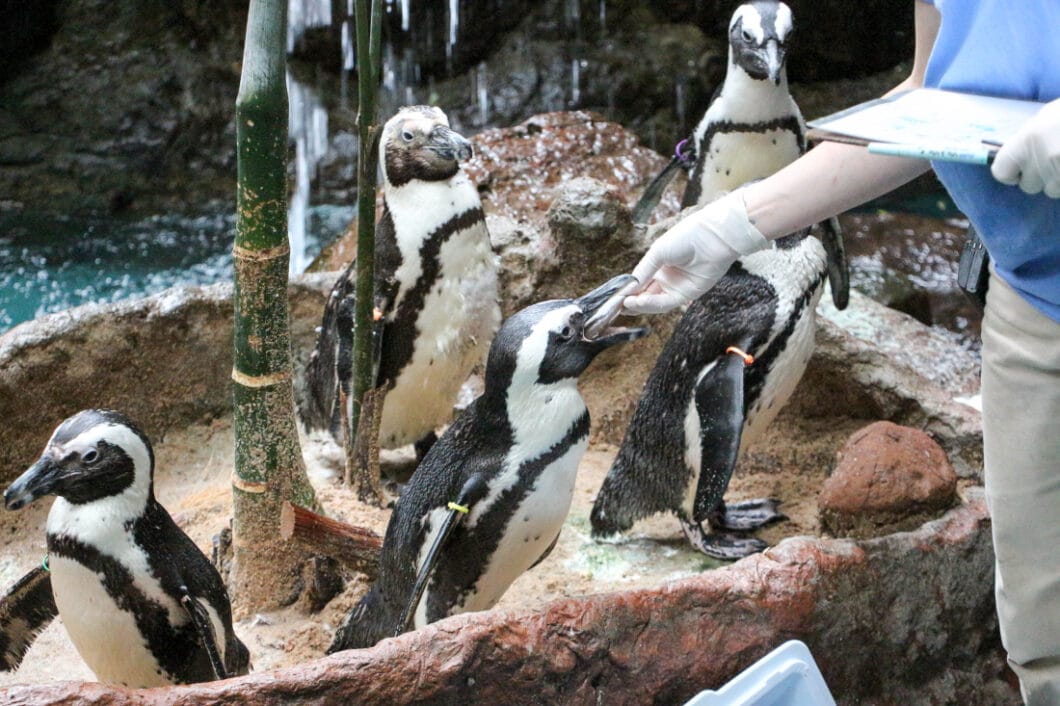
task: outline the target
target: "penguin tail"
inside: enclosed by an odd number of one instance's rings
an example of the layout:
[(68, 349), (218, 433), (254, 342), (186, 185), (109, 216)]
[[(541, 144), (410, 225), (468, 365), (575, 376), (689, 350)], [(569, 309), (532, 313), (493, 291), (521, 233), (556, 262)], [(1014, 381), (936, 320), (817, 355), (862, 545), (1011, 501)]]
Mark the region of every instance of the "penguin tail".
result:
[(374, 584), (370, 591), (363, 596), (336, 631), (334, 638), (326, 653), (331, 654), (345, 650), (371, 647), (384, 638), (393, 636), (395, 619), (391, 617), (381, 592)]
[(247, 675), (252, 667), (249, 651), (243, 642), (236, 637), (234, 633), (230, 633), (230, 637), (227, 642), (225, 652), (225, 667), (229, 677)]
[(13, 671), (17, 669), (26, 653), (38, 635), (48, 626), (58, 613), (52, 592), (49, 571), (43, 566), (38, 566), (18, 581), (0, 601), (0, 671)]
[(627, 475), (620, 455), (615, 461), (608, 473), (594, 502), (590, 516), (592, 538), (600, 539), (610, 538), (629, 529), (637, 518), (631, 511), (634, 505), (628, 502), (624, 492), (628, 485), (625, 481)]

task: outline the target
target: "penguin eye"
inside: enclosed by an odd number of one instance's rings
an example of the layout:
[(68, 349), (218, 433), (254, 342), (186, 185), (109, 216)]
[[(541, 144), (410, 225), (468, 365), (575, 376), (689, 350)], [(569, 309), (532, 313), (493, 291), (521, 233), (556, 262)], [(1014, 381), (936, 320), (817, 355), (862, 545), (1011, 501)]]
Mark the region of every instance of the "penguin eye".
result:
[(742, 32), (742, 39), (747, 42), (753, 42), (754, 38), (753, 34), (749, 30), (745, 29)]
[(90, 449), (82, 454), (81, 458), (84, 463), (89, 464), (94, 464), (98, 460), (99, 456), (98, 452), (94, 449)]
[(570, 325), (566, 325), (560, 330), (559, 336), (561, 340), (568, 341), (572, 338), (574, 333), (573, 329)]
[(403, 140), (407, 142), (411, 142), (414, 138), (413, 132), (407, 130), (403, 130), (401, 135)]

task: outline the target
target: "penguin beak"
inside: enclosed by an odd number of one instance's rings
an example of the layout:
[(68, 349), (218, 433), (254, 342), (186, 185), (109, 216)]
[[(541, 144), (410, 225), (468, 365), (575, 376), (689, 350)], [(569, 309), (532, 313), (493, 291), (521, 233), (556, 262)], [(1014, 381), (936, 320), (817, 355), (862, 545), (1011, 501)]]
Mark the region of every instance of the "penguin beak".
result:
[(588, 318), (583, 333), (583, 339), (605, 347), (615, 344), (638, 339), (648, 334), (650, 329), (643, 327), (636, 328), (610, 327), (611, 322), (622, 312), (622, 304), (626, 296), (636, 290), (639, 285), (637, 281), (632, 275), (625, 274), (617, 276), (575, 301)]
[(62, 476), (63, 472), (61, 467), (49, 456), (43, 456), (20, 476), (4, 493), (4, 503), (7, 510), (18, 510), (44, 495), (50, 494)]
[(463, 161), (469, 159), (473, 154), (471, 143), (465, 138), (444, 125), (437, 125), (430, 132), (427, 147), (436, 153), (441, 158), (452, 161)]
[(765, 45), (764, 50), (765, 60), (768, 78), (776, 85), (779, 85), (782, 77), (786, 55), (786, 50), (774, 39), (770, 39)]

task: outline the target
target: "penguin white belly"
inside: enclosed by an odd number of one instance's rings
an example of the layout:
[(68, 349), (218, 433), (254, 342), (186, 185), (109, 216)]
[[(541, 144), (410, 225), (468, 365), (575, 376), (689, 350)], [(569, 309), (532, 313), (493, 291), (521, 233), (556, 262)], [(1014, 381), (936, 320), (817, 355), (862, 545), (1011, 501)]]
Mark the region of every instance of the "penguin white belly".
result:
[(381, 445), (390, 448), (414, 442), (448, 421), (460, 388), (476, 364), (481, 361), (500, 322), (500, 313), (497, 301), (497, 276), (495, 260), (482, 224), (454, 236), (442, 246), (439, 256), (441, 263), (440, 277), (426, 296), (416, 321), (417, 338), (411, 359), (399, 374), (385, 400), (380, 429)]
[(709, 203), (725, 192), (730, 191), (750, 181), (767, 177), (795, 160), (800, 154), (796, 135), (788, 130), (776, 129), (760, 133), (736, 132), (715, 134), (711, 139), (710, 153), (706, 158), (701, 179), (702, 187), (699, 203)]
[(815, 291), (801, 313), (783, 349), (774, 361), (759, 395), (748, 411), (741, 438), (740, 454), (749, 445), (757, 440), (787, 402), (802, 378), (814, 349), (815, 337), (815, 310), (823, 289), (823, 284)]
[(588, 438), (575, 443), (560, 457), (542, 471), (506, 527), (495, 552), (488, 563), (474, 590), (455, 612), (487, 610), (497, 603), (512, 583), (538, 560), (559, 535), (571, 505), (578, 465), (588, 445)]
[(134, 615), (119, 608), (102, 584), (98, 575), (74, 560), (52, 555), (49, 561), (53, 593), (61, 620), (72, 642), (88, 666), (100, 681), (139, 687), (163, 686), (170, 684), (139, 630)]

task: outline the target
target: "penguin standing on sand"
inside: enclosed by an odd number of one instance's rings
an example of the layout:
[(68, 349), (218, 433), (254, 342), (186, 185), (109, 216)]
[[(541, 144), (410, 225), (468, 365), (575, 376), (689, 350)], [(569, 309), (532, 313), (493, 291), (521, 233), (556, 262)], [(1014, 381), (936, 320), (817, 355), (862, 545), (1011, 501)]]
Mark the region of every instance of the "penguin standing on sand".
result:
[[(774, 241), (771, 248), (740, 258), (715, 287), (689, 306), (650, 375), (619, 452), (601, 488), (591, 514), (593, 536), (606, 537), (629, 529), (636, 520), (664, 511), (676, 514), (691, 545), (714, 558), (735, 559), (766, 548), (764, 541), (738, 534), (784, 518), (773, 499), (761, 499), (726, 505), (723, 498), (740, 452), (759, 438), (789, 398), (802, 377), (814, 347), (815, 311), (827, 277), (837, 309), (847, 305), (849, 279), (837, 220), (822, 223), (823, 244), (805, 230)], [(750, 180), (767, 177), (805, 152), (805, 130), (801, 114), (788, 92), (784, 64), (786, 43), (793, 27), (790, 9), (777, 0), (754, 0), (737, 8), (729, 25), (730, 54), (726, 80), (695, 132), (696, 158), (683, 206), (706, 203)], [(704, 522), (720, 533), (704, 531)]]
[(47, 556), (44, 563), (19, 582), (0, 606), (0, 669), (15, 670), (36, 634), (58, 614), (81, 657), (101, 681), (138, 688), (207, 681), (248, 673), (249, 653), (233, 631), (229, 599), (217, 570), (157, 502), (153, 493), (154, 450), (143, 432), (130, 419), (114, 411), (86, 410), (67, 419), (56, 429), (40, 458), (3, 493), (6, 508), (14, 511), (45, 495), (57, 495), (47, 520)]
[[(375, 293), (379, 322), (376, 386), (386, 384), (389, 389), (383, 408), (379, 439), (385, 449), (417, 442), (420, 455), (434, 440), (434, 430), (448, 421), (459, 390), (474, 366), (482, 360), (499, 322), (497, 267), (476, 187), (459, 165), (471, 156), (471, 143), (450, 129), (445, 113), (433, 106), (403, 107), (382, 129), (379, 148), (383, 177), (383, 210), (376, 229)], [(308, 398), (302, 406), (302, 417), (309, 428), (329, 429), (341, 443), (342, 417), (349, 416), (353, 342), (355, 266), (353, 261), (336, 282), (325, 307), (321, 329), (306, 372)]]
[(590, 426), (589, 413), (577, 388), (577, 379), (598, 353), (610, 346), (644, 336), (646, 329), (608, 328), (609, 320), (599, 323), (590, 339), (586, 337), (586, 321), (633, 279), (627, 275), (614, 279), (579, 299), (548, 301), (525, 308), (506, 321), (493, 342), (486, 367), (484, 392), (463, 412), (427, 454), (397, 503), (385, 534), (378, 579), (340, 626), (329, 652), (372, 645), (382, 639), (463, 612), (492, 608), (517, 577), (547, 556), (557, 540), (572, 499), (577, 467), (587, 445)]
[(764, 499), (727, 506), (722, 500), (740, 452), (755, 441), (776, 416), (799, 382), (813, 351), (815, 327), (814, 310), (822, 294), (826, 268), (826, 254), (819, 240), (801, 233), (776, 241), (775, 248), (742, 257), (712, 289), (689, 306), (650, 374), (619, 451), (598, 494), (591, 513), (592, 535), (601, 539), (629, 529), (635, 521), (664, 511), (676, 514), (689, 541), (702, 552), (716, 558), (735, 559), (766, 548), (765, 543), (755, 538), (704, 532), (703, 521), (716, 530), (748, 531), (785, 517), (776, 511), (777, 501)]

